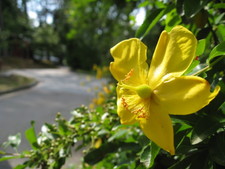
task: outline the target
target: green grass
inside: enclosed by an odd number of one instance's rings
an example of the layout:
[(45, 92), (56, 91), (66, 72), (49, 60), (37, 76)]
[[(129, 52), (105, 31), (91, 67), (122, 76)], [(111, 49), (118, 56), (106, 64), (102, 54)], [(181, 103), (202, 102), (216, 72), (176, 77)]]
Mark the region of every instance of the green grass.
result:
[(12, 90), (18, 88), (34, 83), (37, 80), (30, 78), (18, 75), (14, 75), (14, 74), (12, 75), (0, 75), (0, 92), (3, 92), (8, 90)]

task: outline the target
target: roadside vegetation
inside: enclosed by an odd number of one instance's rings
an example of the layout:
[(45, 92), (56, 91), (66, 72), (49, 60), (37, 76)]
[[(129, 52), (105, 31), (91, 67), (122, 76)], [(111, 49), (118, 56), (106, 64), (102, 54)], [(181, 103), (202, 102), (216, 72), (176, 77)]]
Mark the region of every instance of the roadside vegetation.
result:
[(36, 81), (35, 79), (26, 77), (19, 75), (14, 74), (8, 75), (2, 75), (4, 74), (0, 75), (0, 94), (2, 94), (6, 93), (10, 91), (13, 91), (17, 89), (20, 89), (30, 86), (30, 85), (35, 83)]

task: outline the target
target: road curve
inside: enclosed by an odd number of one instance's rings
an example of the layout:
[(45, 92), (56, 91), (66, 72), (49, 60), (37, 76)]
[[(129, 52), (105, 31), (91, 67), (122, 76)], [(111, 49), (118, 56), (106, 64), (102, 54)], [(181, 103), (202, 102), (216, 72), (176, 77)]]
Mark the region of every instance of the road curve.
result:
[[(13, 135), (19, 132), (23, 135), (25, 130), (30, 127), (30, 121), (34, 120), (36, 123), (36, 127), (37, 131), (40, 131), (40, 127), (46, 122), (54, 123), (54, 119), (57, 112), (61, 112), (64, 117), (69, 119), (70, 115), (70, 111), (77, 107), (81, 106), (83, 104), (88, 105), (96, 94), (96, 89), (101, 89), (101, 86), (107, 82), (104, 80), (98, 80), (91, 76), (79, 73), (71, 72), (68, 68), (62, 67), (64, 68), (50, 69), (33, 69), (13, 70), (8, 73), (15, 73), (30, 77), (34, 77), (39, 81), (37, 85), (33, 88), (12, 93), (0, 96), (0, 144), (5, 141), (10, 134)], [(20, 160), (12, 160), (8, 162), (0, 163), (0, 168), (10, 169), (17, 164), (21, 162)], [(29, 148), (28, 144), (24, 138), (18, 150), (23, 150)], [(78, 161), (75, 161), (71, 160), (75, 163)]]

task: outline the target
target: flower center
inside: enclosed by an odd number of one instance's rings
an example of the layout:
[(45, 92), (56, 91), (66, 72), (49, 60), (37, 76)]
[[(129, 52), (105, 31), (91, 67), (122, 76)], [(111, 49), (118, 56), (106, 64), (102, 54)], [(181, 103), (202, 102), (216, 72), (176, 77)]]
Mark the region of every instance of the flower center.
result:
[(136, 86), (136, 91), (139, 96), (144, 99), (149, 98), (151, 95), (152, 91), (149, 85), (145, 84), (141, 85), (137, 87)]

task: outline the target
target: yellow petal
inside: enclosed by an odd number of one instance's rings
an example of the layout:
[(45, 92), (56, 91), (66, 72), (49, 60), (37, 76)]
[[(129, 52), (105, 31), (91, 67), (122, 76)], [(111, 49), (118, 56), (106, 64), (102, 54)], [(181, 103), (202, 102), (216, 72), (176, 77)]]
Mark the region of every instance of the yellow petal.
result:
[(185, 28), (181, 26), (175, 26), (168, 34), (165, 30), (161, 34), (153, 56), (149, 72), (149, 77), (152, 89), (153, 88), (155, 87), (163, 81), (163, 79), (169, 76), (178, 76), (182, 75), (189, 66), (193, 60), (195, 56), (196, 47), (197, 41), (195, 37), (190, 31)]
[(211, 94), (210, 90), (210, 86), (208, 82), (204, 79), (200, 77), (192, 76), (183, 76), (181, 77), (177, 77), (170, 80), (164, 82), (153, 91), (153, 97), (156, 102), (166, 111), (170, 114), (179, 115), (185, 115), (189, 114), (194, 113), (202, 108), (207, 105), (208, 105), (211, 100), (215, 98), (218, 93), (220, 89), (219, 85)]
[(172, 124), (170, 118), (168, 114), (162, 111), (162, 109), (155, 104), (156, 103), (151, 102), (150, 109), (150, 117), (147, 119), (142, 119), (140, 122), (140, 126), (146, 136), (160, 147), (165, 150), (169, 152), (170, 152), (171, 155), (175, 155), (173, 129)]
[[(148, 70), (148, 66), (146, 62), (147, 57), (146, 56), (147, 47), (138, 39), (134, 38), (126, 40), (125, 40), (119, 43), (112, 48), (111, 48), (110, 52), (114, 59), (114, 62), (111, 62), (110, 65), (110, 71), (116, 80), (119, 81), (125, 79), (125, 77), (133, 68), (138, 67), (138, 72), (146, 71)], [(139, 75), (139, 73), (136, 73), (136, 75)]]
[[(120, 88), (122, 87), (117, 86), (117, 112), (120, 118), (121, 125), (122, 124), (132, 124), (136, 122), (134, 114), (132, 114), (130, 110), (129, 111), (127, 105), (124, 104), (128, 104), (123, 101), (124, 97), (125, 94), (127, 93), (125, 92)], [(133, 94), (132, 92), (131, 95)], [(128, 92), (127, 94), (129, 94)]]
[(141, 119), (150, 117), (149, 116), (149, 111), (150, 101), (150, 97), (148, 98), (143, 98), (139, 96), (136, 92), (136, 91), (125, 88), (122, 86), (118, 85), (117, 90), (117, 111), (120, 118), (122, 124), (132, 124), (140, 120)]

